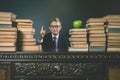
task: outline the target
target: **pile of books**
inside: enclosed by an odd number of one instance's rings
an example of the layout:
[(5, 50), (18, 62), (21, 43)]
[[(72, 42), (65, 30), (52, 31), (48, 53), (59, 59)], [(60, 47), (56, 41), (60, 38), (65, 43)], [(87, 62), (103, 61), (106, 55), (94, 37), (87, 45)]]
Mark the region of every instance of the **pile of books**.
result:
[(83, 28), (78, 28), (80, 29), (70, 29), (69, 32), (70, 38), (69, 36), (70, 46), (68, 50), (70, 52), (88, 52), (88, 48), (87, 37), (87, 29)]
[(111, 51), (109, 52), (114, 51), (115, 52), (120, 51), (120, 15), (108, 15), (104, 17), (107, 21), (108, 24), (107, 25), (106, 32), (107, 30), (107, 51)]
[(15, 21), (16, 17), (17, 16), (13, 13), (9, 12), (0, 12), (0, 51), (16, 51), (17, 49), (16, 42), (17, 44), (17, 30)]
[(18, 31), (18, 45), (17, 43), (18, 47), (18, 51), (40, 51), (41, 50), (41, 46), (36, 44), (36, 39), (34, 38), (35, 30), (33, 27), (33, 21), (30, 19), (16, 19)]
[(89, 50), (90, 52), (99, 51), (105, 52), (106, 50), (106, 29), (105, 31), (106, 27), (105, 25), (106, 19), (102, 18), (89, 18), (87, 21), (86, 28), (88, 29), (89, 37)]

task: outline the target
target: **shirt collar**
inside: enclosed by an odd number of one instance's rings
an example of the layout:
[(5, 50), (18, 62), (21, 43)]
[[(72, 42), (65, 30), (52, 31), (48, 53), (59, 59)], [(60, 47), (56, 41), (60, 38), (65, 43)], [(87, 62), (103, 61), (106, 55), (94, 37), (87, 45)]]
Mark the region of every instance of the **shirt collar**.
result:
[(58, 40), (59, 34), (55, 36), (56, 35), (52, 34), (52, 37), (56, 37)]

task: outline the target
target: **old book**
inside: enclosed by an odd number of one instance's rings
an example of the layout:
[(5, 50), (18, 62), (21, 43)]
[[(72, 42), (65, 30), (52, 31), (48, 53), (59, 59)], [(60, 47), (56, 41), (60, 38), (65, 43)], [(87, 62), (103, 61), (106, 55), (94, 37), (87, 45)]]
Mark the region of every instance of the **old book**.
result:
[(0, 51), (16, 51), (16, 46), (10, 46), (12, 47), (8, 46), (4, 46), (6, 47), (0, 47)]
[(112, 23), (120, 23), (120, 19), (108, 19), (107, 22)]
[(34, 24), (32, 23), (26, 23), (22, 22), (24, 23), (20, 22), (16, 24), (19, 25), (27, 25), (32, 26)]
[(87, 42), (87, 38), (69, 38), (69, 41), (77, 42), (76, 41), (78, 42), (81, 41), (81, 42), (83, 41)]
[(108, 47), (107, 50), (107, 52), (120, 52), (120, 48)]
[(22, 22), (31, 23), (34, 22), (30, 19), (16, 19), (16, 22)]
[(18, 40), (15, 38), (0, 38), (0, 42), (16, 42)]
[(106, 50), (106, 46), (90, 46), (89, 48), (89, 52), (105, 52)]
[(28, 31), (35, 32), (35, 29), (33, 28), (18, 28), (19, 31)]
[(108, 32), (107, 35), (110, 36), (120, 36), (120, 32), (115, 33), (117, 32)]
[(82, 34), (84, 35), (74, 35), (74, 34), (69, 37), (74, 38), (82, 37), (80, 38), (84, 37), (87, 37), (87, 35)]
[(0, 17), (0, 21), (15, 21), (15, 18), (7, 17)]
[(120, 26), (120, 23), (114, 23), (110, 22), (109, 24), (108, 22), (108, 25), (113, 26)]
[(15, 27), (0, 27), (0, 31), (17, 31), (17, 28)]
[(80, 49), (81, 48), (75, 48), (69, 47), (68, 50), (70, 52), (88, 52), (88, 48), (84, 48)]
[(10, 12), (0, 12), (0, 17), (9, 17), (16, 18), (16, 15), (14, 13)]
[(102, 18), (106, 19), (120, 19), (120, 15), (107, 15)]
[(0, 35), (17, 35), (17, 32), (16, 32), (12, 31), (14, 32), (8, 31), (10, 32), (6, 31), (0, 31)]
[(17, 28), (32, 28), (32, 25), (17, 25)]
[(16, 46), (16, 43), (14, 42), (0, 42), (0, 46)]
[(104, 26), (104, 23), (100, 22), (99, 23), (93, 22), (91, 23), (87, 23), (86, 26)]
[(17, 38), (17, 35), (11, 35), (7, 34), (9, 35), (0, 35), (0, 38)]
[(106, 32), (114, 32), (119, 33), (120, 32), (120, 28), (106, 28)]
[(36, 41), (35, 38), (23, 38), (18, 40), (23, 42), (27, 41), (29, 41), (27, 42), (32, 41)]
[(40, 45), (35, 45), (33, 46), (22, 46), (21, 49), (23, 51), (40, 51), (41, 50), (40, 47), (41, 49)]
[(34, 41), (26, 41), (22, 42), (18, 42), (18, 45), (23, 46), (25, 46), (36, 45), (36, 42)]
[(79, 44), (77, 45), (82, 44), (87, 44), (87, 42), (86, 41), (76, 42), (73, 41), (73, 43), (71, 40), (70, 44)]
[(89, 34), (89, 37), (106, 37), (106, 34), (104, 33), (93, 33)]
[(18, 34), (18, 38), (21, 38), (19, 39), (24, 38), (34, 38), (34, 35), (30, 34)]
[(104, 37), (100, 37), (94, 38), (93, 37), (89, 38), (90, 43), (91, 42), (93, 41), (100, 42), (98, 41), (102, 42), (106, 41), (106, 38)]
[(107, 28), (120, 28), (120, 26), (118, 25), (108, 25)]
[(97, 42), (90, 42), (90, 46), (106, 46), (106, 43), (103, 43), (99, 42), (101, 43)]
[(71, 44), (70, 46), (73, 48), (88, 48), (88, 44)]
[(106, 19), (102, 18), (89, 18), (87, 21), (87, 23), (93, 23), (96, 22), (94, 23), (106, 22)]
[(89, 30), (89, 34), (94, 33), (105, 33), (105, 30), (103, 29), (95, 29), (93, 30)]
[(80, 35), (84, 34), (82, 35), (87, 35), (87, 32), (83, 32), (77, 31), (72, 31), (74, 32), (70, 32), (69, 35), (75, 35), (73, 34), (77, 35), (78, 34)]
[(74, 32), (72, 31), (77, 32), (86, 32), (88, 30), (85, 28), (80, 28), (78, 29), (70, 29), (69, 32)]

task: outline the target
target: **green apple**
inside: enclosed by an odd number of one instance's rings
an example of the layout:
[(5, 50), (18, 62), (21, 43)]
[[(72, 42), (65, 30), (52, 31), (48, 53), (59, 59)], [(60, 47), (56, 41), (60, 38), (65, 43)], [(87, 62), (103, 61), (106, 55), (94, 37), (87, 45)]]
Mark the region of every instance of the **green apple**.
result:
[(77, 20), (73, 21), (73, 27), (76, 28), (80, 28), (82, 25), (82, 21), (80, 20)]

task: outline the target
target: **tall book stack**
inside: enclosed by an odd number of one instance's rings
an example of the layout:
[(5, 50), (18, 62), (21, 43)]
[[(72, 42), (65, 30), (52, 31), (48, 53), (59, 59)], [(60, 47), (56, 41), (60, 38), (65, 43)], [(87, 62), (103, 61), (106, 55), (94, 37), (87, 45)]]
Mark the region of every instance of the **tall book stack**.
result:
[(17, 45), (16, 47), (17, 37), (17, 30), (15, 21), (16, 17), (17, 16), (13, 13), (9, 12), (0, 12), (0, 51), (16, 51)]
[(90, 52), (94, 52), (98, 51), (101, 52), (105, 52), (106, 50), (106, 36), (105, 25), (104, 25), (106, 21), (105, 19), (101, 18), (89, 18), (87, 21), (86, 27), (87, 27), (89, 35), (89, 50)]
[(107, 21), (108, 25), (107, 23), (107, 29), (106, 27), (107, 31), (107, 40), (108, 38), (107, 47), (107, 51), (111, 51), (109, 52), (113, 51), (116, 52), (120, 51), (120, 15), (108, 15), (104, 17)]
[(33, 21), (30, 19), (16, 19), (18, 31), (18, 50), (21, 51), (40, 51), (41, 50), (40, 47), (41, 49), (40, 45), (37, 45), (36, 42), (35, 37), (34, 39), (35, 29), (33, 27)]
[(70, 29), (69, 32), (70, 38), (69, 36), (70, 46), (68, 50), (70, 52), (88, 52), (88, 48), (87, 37), (87, 29), (83, 28), (79, 28), (81, 29)]

